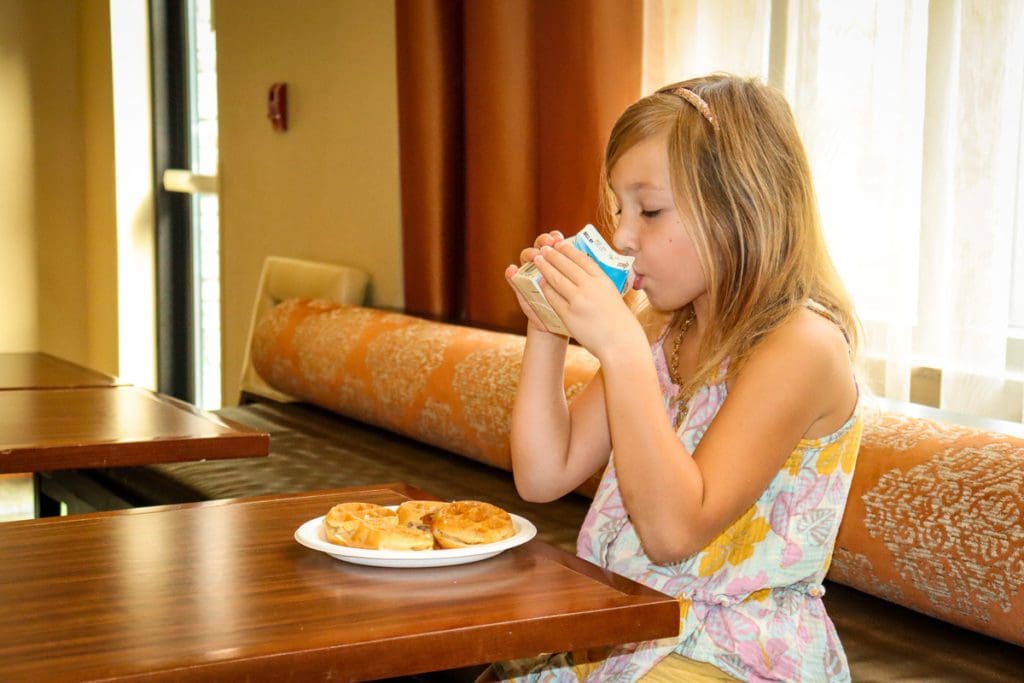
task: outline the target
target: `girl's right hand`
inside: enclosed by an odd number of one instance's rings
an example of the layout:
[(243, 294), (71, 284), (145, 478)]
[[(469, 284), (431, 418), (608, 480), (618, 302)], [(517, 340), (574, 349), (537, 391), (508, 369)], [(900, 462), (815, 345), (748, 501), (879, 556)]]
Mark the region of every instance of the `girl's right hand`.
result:
[(540, 234), (535, 240), (533, 246), (522, 250), (520, 256), (520, 266), (509, 265), (505, 272), (505, 277), (513, 291), (524, 314), (529, 321), (529, 325), (541, 331), (550, 332), (537, 316), (533, 309), (512, 283), (512, 279), (521, 266), (531, 262), (540, 252), (541, 247), (554, 245), (565, 239), (560, 231), (556, 230)]

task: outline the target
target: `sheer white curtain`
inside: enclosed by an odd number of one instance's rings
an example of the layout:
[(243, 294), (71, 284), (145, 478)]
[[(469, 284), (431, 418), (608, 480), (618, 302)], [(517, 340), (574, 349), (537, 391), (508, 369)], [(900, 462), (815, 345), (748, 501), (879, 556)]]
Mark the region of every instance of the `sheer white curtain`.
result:
[(763, 78), (784, 89), (796, 116), (814, 171), (824, 228), (835, 260), (864, 322), (863, 370), (873, 392), (890, 398), (923, 400), (957, 412), (1018, 421), (1022, 419), (1021, 362), (1015, 358), (1024, 348), (1024, 101), (1024, 0), (773, 0), (647, 0), (645, 88), (718, 69)]

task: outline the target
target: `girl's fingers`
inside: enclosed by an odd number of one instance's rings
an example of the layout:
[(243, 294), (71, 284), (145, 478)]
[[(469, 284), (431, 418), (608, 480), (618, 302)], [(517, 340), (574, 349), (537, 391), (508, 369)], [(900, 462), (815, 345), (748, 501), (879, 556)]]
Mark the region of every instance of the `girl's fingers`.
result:
[(593, 259), (581, 250), (571, 246), (562, 247), (561, 245), (552, 248), (558, 253), (563, 255), (582, 269), (589, 275), (597, 275), (602, 273), (601, 269)]
[(545, 247), (540, 250), (540, 256), (545, 259), (554, 267), (569, 281), (576, 285), (580, 285), (587, 276), (595, 274), (589, 270), (587, 262), (593, 264), (592, 260), (587, 256), (573, 247), (564, 247), (560, 248), (550, 247)]
[(530, 248), (523, 249), (520, 255), (520, 263), (525, 264), (533, 260), (540, 252), (539, 248), (533, 247), (528, 247)]
[(566, 275), (563, 269), (565, 265), (572, 265), (566, 261), (558, 253), (546, 247), (533, 261), (543, 277), (542, 284), (546, 283), (559, 292), (564, 297), (570, 296), (576, 286), (572, 279)]
[(564, 314), (568, 308), (568, 301), (549, 280), (546, 276), (538, 282), (538, 284), (546, 299), (549, 305), (559, 317), (564, 319)]
[(549, 232), (540, 234), (535, 240), (534, 247), (539, 248), (545, 246), (553, 246), (565, 239), (560, 231), (555, 230)]

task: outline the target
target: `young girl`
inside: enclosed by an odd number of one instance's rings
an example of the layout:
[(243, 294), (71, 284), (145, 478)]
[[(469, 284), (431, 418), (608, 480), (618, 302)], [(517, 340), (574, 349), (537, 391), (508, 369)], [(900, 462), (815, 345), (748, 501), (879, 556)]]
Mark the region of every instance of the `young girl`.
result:
[(662, 641), (629, 644), (588, 656), (570, 653), (498, 664), (491, 671), (501, 679), (528, 675), (531, 680), (723, 680), (848, 681), (847, 659), (822, 603), (822, 585), (847, 497), (860, 438), (858, 391), (850, 364), (856, 341), (856, 320), (826, 250), (818, 219), (809, 167), (789, 106), (777, 91), (751, 80), (715, 74), (669, 86), (629, 107), (613, 127), (603, 164), (613, 244), (621, 253), (635, 257), (635, 288), (645, 295), (647, 309), (635, 315), (596, 265), (555, 232), (543, 234), (520, 257), (541, 269), (545, 295), (575, 339), (600, 360), (601, 370), (569, 406), (564, 398), (562, 377), (567, 338), (548, 332), (521, 296), (519, 301), (529, 321), (520, 388), (514, 406), (511, 442), (516, 486), (526, 501), (549, 501), (571, 492), (602, 466), (605, 473), (577, 540), (580, 557), (678, 598), (681, 610), (680, 635)]

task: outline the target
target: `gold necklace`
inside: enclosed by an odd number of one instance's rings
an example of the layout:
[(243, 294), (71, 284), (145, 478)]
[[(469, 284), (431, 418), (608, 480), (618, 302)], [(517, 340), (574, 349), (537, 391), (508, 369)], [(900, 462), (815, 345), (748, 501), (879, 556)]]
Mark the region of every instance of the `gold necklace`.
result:
[(688, 317), (680, 324), (678, 333), (674, 341), (669, 360), (668, 371), (670, 379), (677, 388), (676, 402), (678, 406), (678, 411), (674, 422), (674, 426), (677, 430), (687, 415), (688, 409), (688, 397), (682, 396), (682, 383), (678, 375), (679, 351), (682, 341), (689, 329), (695, 321), (696, 316), (692, 309)]

